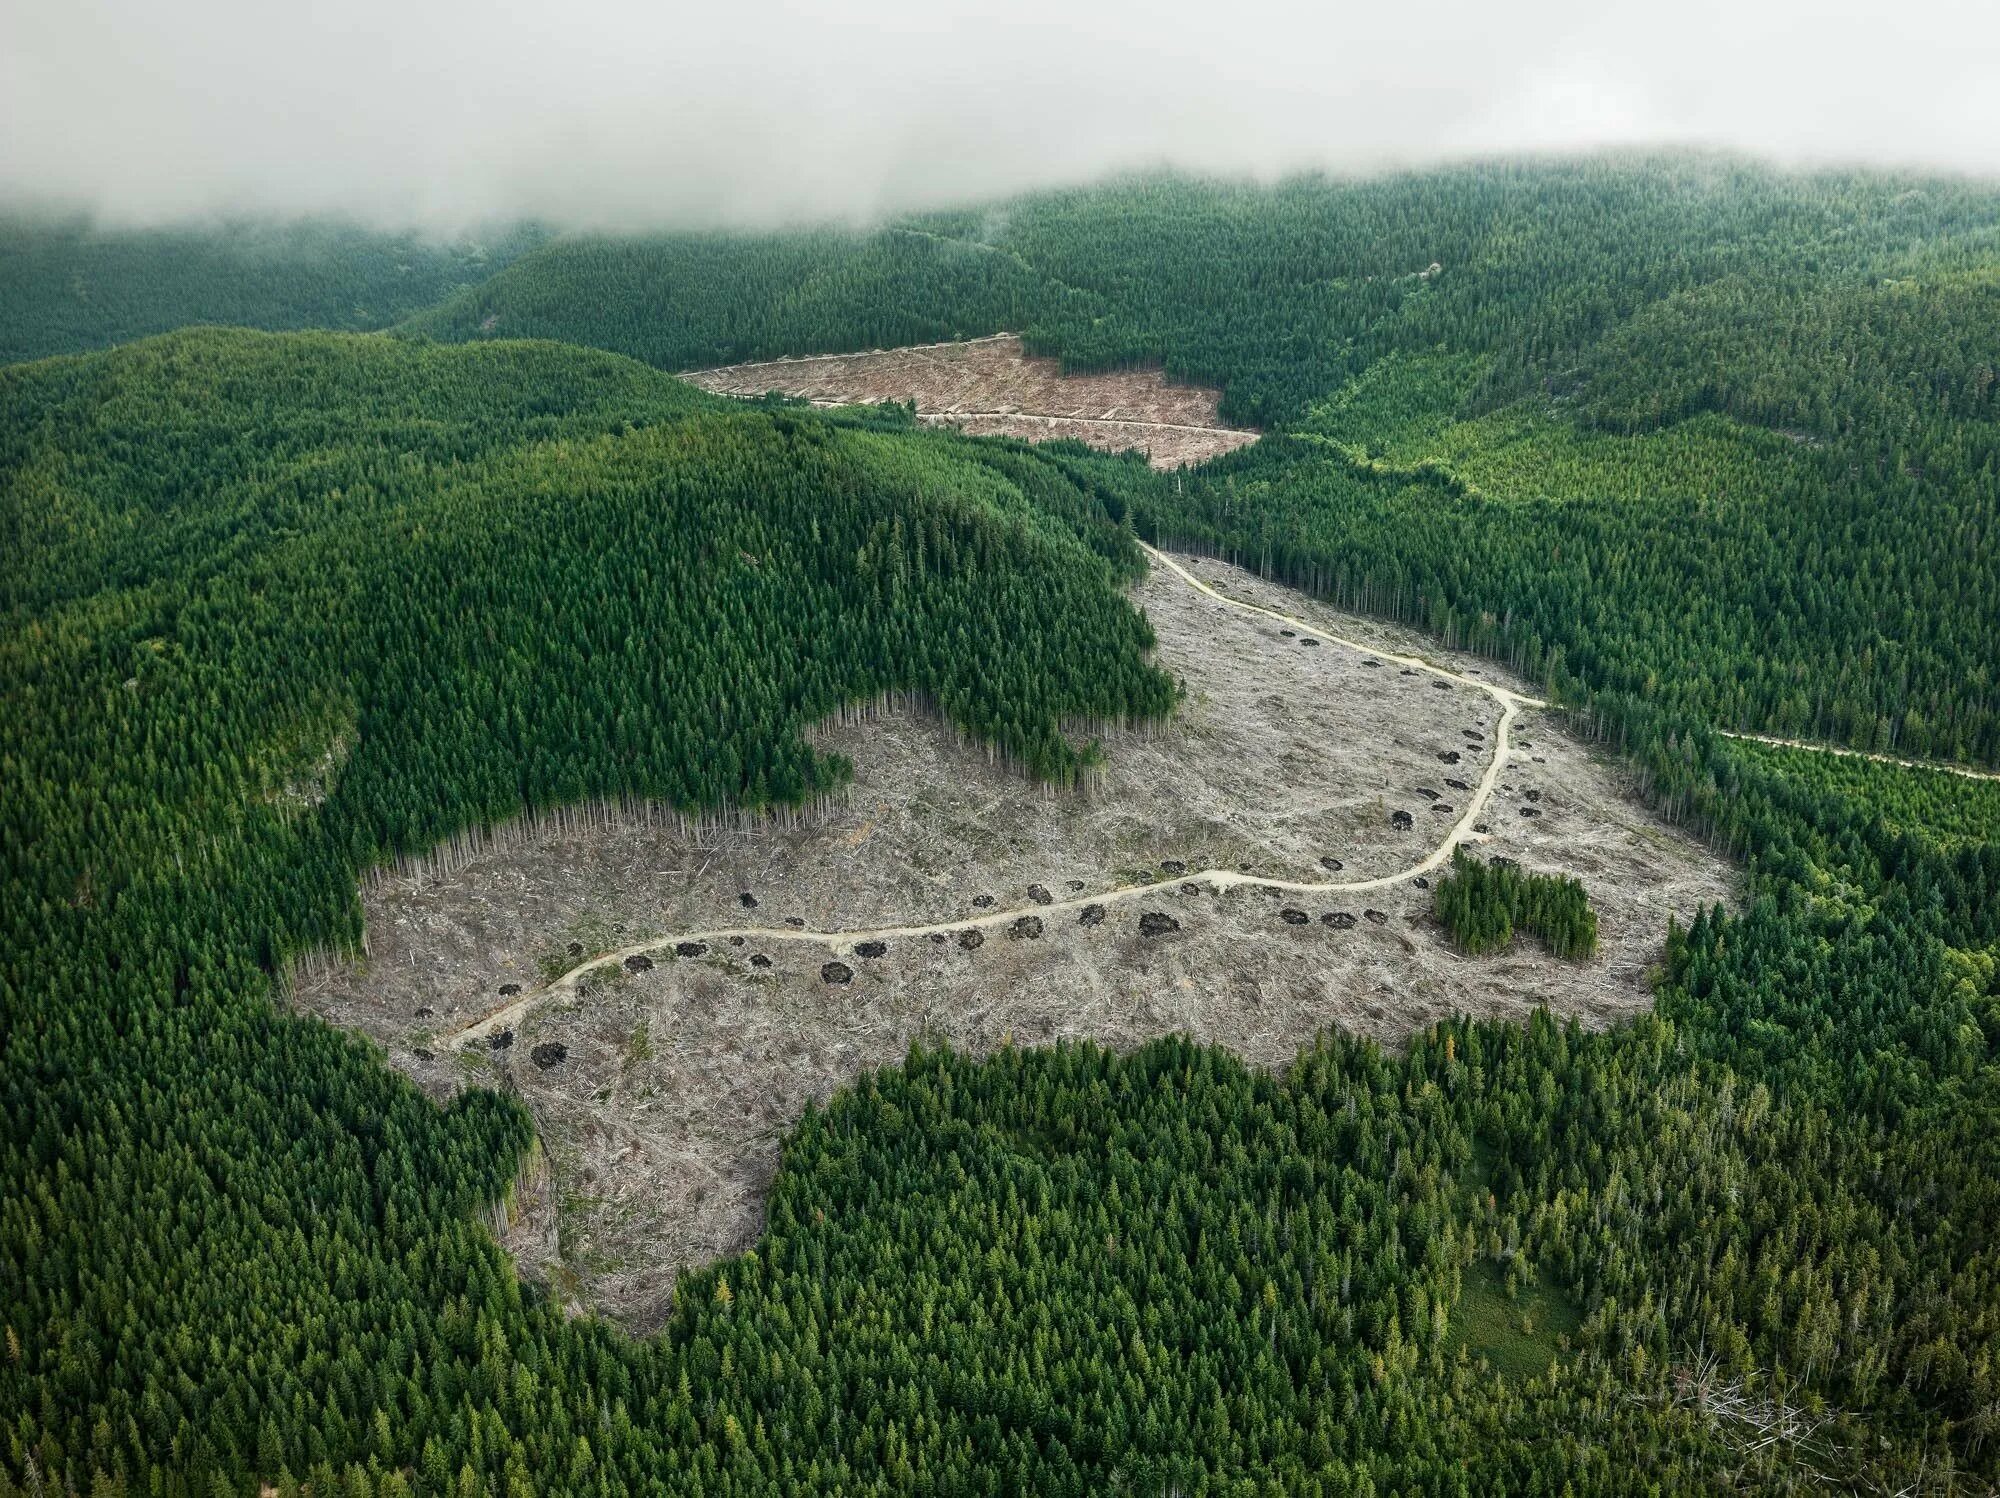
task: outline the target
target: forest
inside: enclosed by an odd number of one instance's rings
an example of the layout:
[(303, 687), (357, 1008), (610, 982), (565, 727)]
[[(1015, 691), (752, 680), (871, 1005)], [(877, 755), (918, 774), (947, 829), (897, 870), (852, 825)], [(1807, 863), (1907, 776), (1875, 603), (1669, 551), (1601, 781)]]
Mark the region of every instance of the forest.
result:
[(276, 223), (259, 220), (138, 230), (100, 227), (84, 220), (0, 213), (0, 364), (86, 351), (206, 322), (279, 330), (309, 329), (374, 330), (393, 325), (468, 286), (482, 281), (548, 236), (533, 225), (508, 226), (489, 235), (442, 242), (418, 232), (386, 233), (335, 220)]
[[(527, 240), (487, 278), (440, 266), (423, 302), (356, 301), (376, 248), (278, 301), (204, 305), (205, 255), (132, 252), (114, 301), (166, 322), (241, 322), (126, 343), (143, 321), (79, 320), (56, 273), (0, 258), (9, 351), (75, 355), (0, 368), (0, 1109), (0, 1493), (1129, 1492), (1442, 1493), (1987, 1492), (2000, 1480), (2000, 836), (1989, 782), (1742, 742), (1738, 729), (1989, 766), (2000, 761), (2000, 409), (2000, 192), (1963, 180), (1773, 171), (1721, 157), (1478, 164), (1362, 181), (1138, 178), (847, 231)], [(1664, 932), (1652, 1014), (1609, 1030), (1450, 1019), (1391, 1054), (1334, 1030), (1275, 1075), (1192, 1043), (915, 1054), (810, 1112), (790, 1138), (756, 1248), (685, 1276), (662, 1333), (636, 1340), (521, 1283), (485, 1223), (538, 1148), (518, 1101), (476, 1089), (437, 1109), (359, 1043), (276, 1002), (290, 954), (360, 941), (356, 879), (374, 863), (535, 806), (632, 796), (700, 808), (805, 805), (843, 782), (801, 731), (840, 703), (907, 691), (1053, 783), (1096, 751), (1076, 725), (1163, 718), (1176, 700), (1120, 587), (1143, 563), (1134, 538), (1210, 552), (1508, 664), (1551, 694), (1569, 729), (1619, 756), (1654, 808), (1742, 861), (1743, 899)], [(662, 372), (732, 359), (981, 334), (1011, 325), (1076, 368), (1149, 361), (1218, 385), (1261, 442), (1179, 476), (1106, 454), (919, 429), (900, 408), (846, 414), (709, 397)], [(1439, 912), (1483, 946), (1499, 923), (1588, 952), (1584, 891), (1465, 860), (1439, 885)]]
[[(91, 307), (143, 305), (152, 330), (197, 321), (349, 328), (396, 323), (402, 337), (443, 341), (545, 338), (621, 352), (667, 370), (1020, 331), (1031, 349), (1081, 370), (1142, 364), (1223, 388), (1223, 416), (1280, 433), (1134, 515), (1142, 536), (1225, 553), (1284, 579), (1503, 658), (1534, 677), (1659, 695), (1714, 725), (1920, 757), (2000, 764), (2000, 568), (1989, 527), (2000, 498), (1999, 189), (1970, 179), (1779, 171), (1725, 155), (1676, 154), (1488, 162), (1359, 180), (1303, 176), (1268, 187), (1159, 174), (855, 228), (614, 236), (520, 228), (491, 236), (486, 273), (470, 274), (468, 246), (428, 251), (336, 226), (177, 239), (170, 254), (133, 235), (16, 226), (0, 234), (0, 348), (60, 353), (103, 344), (124, 324), (48, 321), (80, 313), (63, 286), (89, 284)], [(218, 300), (212, 268), (255, 251), (297, 292), (280, 308), (239, 275)]]
[(1462, 847), (1454, 849), (1450, 872), (1438, 880), (1433, 892), (1434, 911), (1456, 947), (1472, 956), (1505, 950), (1513, 944), (1517, 932), (1542, 939), (1554, 955), (1569, 960), (1585, 960), (1596, 953), (1597, 921), (1582, 882), (1570, 876), (1529, 873), (1507, 859), (1478, 860), (1468, 855)]

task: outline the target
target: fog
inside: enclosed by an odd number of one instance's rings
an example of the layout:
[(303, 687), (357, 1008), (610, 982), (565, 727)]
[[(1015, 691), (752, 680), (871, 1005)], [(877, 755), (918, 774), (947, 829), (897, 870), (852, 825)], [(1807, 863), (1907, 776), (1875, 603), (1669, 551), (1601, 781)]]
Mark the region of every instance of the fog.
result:
[(897, 0), (841, 5), (752, 0), (699, 7), (633, 0), (0, 0), (0, 199), (86, 209), (119, 223), (227, 212), (341, 212), (379, 223), (446, 229), (518, 214), (595, 227), (851, 219), (1158, 165), (1268, 176), (1309, 167), (1356, 171), (1470, 155), (1672, 143), (1737, 148), (1791, 163), (1867, 161), (2000, 175), (2000, 5), (1992, 1), (1714, 0), (1635, 6), (1608, 0), (1277, 5), (1265, 0), (1012, 0), (978, 5)]

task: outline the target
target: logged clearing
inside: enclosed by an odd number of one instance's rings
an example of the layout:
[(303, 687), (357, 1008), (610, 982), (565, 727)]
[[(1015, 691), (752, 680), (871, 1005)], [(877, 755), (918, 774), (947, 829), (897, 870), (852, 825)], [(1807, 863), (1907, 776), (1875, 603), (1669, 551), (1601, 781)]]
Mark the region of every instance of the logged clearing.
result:
[[(1159, 635), (1158, 663), (1187, 685), (1186, 705), (1169, 725), (1111, 736), (1102, 773), (1080, 790), (1057, 793), (1021, 779), (937, 720), (893, 711), (826, 729), (820, 739), (855, 762), (852, 794), (807, 828), (764, 823), (683, 835), (671, 823), (626, 816), (516, 832), (443, 877), (376, 877), (364, 891), (371, 957), (297, 985), (302, 1005), (376, 1039), (436, 1096), (473, 1082), (516, 1090), (535, 1114), (551, 1167), (550, 1196), (509, 1239), (526, 1263), (573, 1299), (648, 1329), (669, 1309), (676, 1273), (753, 1242), (781, 1139), (804, 1108), (925, 1040), (969, 1050), (1087, 1038), (1124, 1049), (1173, 1031), (1230, 1047), (1257, 1065), (1278, 1066), (1332, 1024), (1390, 1043), (1451, 1013), (1521, 1017), (1540, 1005), (1600, 1026), (1644, 1008), (1667, 919), (1728, 896), (1728, 866), (1639, 807), (1615, 764), (1560, 734), (1543, 711), (1520, 709), (1488, 803), (1465, 834), (1531, 869), (1582, 877), (1600, 914), (1601, 953), (1587, 964), (1561, 963), (1526, 941), (1504, 955), (1469, 959), (1450, 950), (1432, 920), (1428, 877), (1409, 874), (1458, 828), (1493, 757), (1502, 705), (1477, 687), (1395, 661), (1398, 652), (1508, 691), (1519, 688), (1490, 664), (1433, 650), (1413, 636), (1334, 611), (1218, 562), (1179, 560), (1190, 576), (1314, 628), (1298, 629), (1207, 596), (1162, 564), (1135, 591)], [(644, 946), (648, 953), (592, 969), (566, 988), (542, 989), (593, 955)], [(880, 941), (806, 934), (932, 924), (944, 930)], [(1383, 880), (1366, 891), (1295, 891), (1261, 883)], [(1224, 888), (1195, 876), (1203, 869), (1253, 876)], [(1092, 895), (1134, 883), (1155, 887), (1123, 899)]]
[(1160, 371), (1147, 369), (1064, 375), (1056, 359), (1027, 356), (1018, 335), (1006, 334), (975, 340), (842, 355), (799, 357), (692, 372), (681, 377), (716, 393), (753, 398), (775, 391), (825, 406), (913, 401), (921, 421), (948, 423), (974, 435), (1005, 435), (1033, 441), (1069, 438), (1109, 451), (1142, 450), (1155, 468), (1169, 468), (1200, 462), (1255, 440), (1257, 431), (1226, 425), (1217, 414), (1220, 392), (1206, 387), (1168, 383)]

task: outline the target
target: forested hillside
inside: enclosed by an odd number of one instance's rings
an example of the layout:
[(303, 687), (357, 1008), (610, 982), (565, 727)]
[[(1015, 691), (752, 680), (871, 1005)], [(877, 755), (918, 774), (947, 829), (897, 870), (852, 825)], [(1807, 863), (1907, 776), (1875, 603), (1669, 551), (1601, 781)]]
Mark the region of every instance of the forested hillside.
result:
[(322, 226), (145, 236), (14, 229), (0, 263), (16, 357), (199, 320), (370, 327), (404, 313), (409, 334), (449, 340), (546, 337), (624, 352), (665, 368), (975, 336), (1011, 327), (1073, 368), (1148, 362), (1224, 389), (1224, 414), (1311, 439), (1319, 450), (1273, 443), (1240, 455), (1137, 518), (1148, 534), (1208, 547), (1502, 656), (1559, 689), (1567, 680), (1646, 693), (1716, 725), (1921, 756), (2000, 763), (2000, 566), (1990, 539), (2000, 479), (2000, 196), (1982, 183), (1868, 174), (1787, 175), (1723, 157), (1684, 156), (1471, 166), (1352, 182), (1305, 177), (1270, 187), (1153, 176), (852, 231), (505, 239), (491, 275), (464, 252)]
[(480, 282), (545, 236), (523, 226), (451, 243), (413, 232), (384, 233), (341, 222), (274, 223), (260, 220), (158, 229), (104, 229), (85, 222), (0, 213), (0, 364), (84, 351), (206, 322), (278, 330), (314, 328), (366, 331), (386, 327), (448, 296), (460, 285)]
[[(1741, 727), (1922, 755), (2000, 762), (1998, 194), (1967, 182), (1777, 173), (1699, 158), (1494, 166), (1265, 188), (1151, 178), (911, 220), (875, 234), (558, 241), (416, 319), (405, 338), (202, 331), (0, 372), (0, 943), (2, 1492), (860, 1492), (1984, 1492), (2000, 1480), (2000, 856), (1985, 786), (1763, 749), (1714, 732)], [(356, 1043), (271, 1005), (287, 953), (357, 939), (354, 879), (371, 862), (532, 806), (633, 794), (699, 807), (806, 801), (841, 778), (799, 731), (838, 703), (909, 689), (1041, 775), (1065, 779), (1087, 752), (1059, 724), (1168, 711), (1143, 622), (1118, 595), (1137, 533), (1215, 551), (1514, 663), (1635, 769), (1655, 805), (1745, 860), (1745, 901), (1665, 934), (1656, 1014), (1611, 1032), (1452, 1021), (1396, 1057), (1334, 1033), (1278, 1076), (1190, 1045), (919, 1056), (811, 1113), (788, 1144), (762, 1242), (685, 1280), (661, 1336), (634, 1341), (522, 1288), (477, 1219), (533, 1148), (521, 1108), (485, 1092), (436, 1111)], [(1076, 365), (1159, 359), (1273, 431), (1255, 446), (1174, 478), (1063, 443), (1041, 448), (915, 430), (900, 407), (854, 416), (721, 402), (614, 354), (506, 338), (530, 330), (677, 365), (988, 332), (1011, 323)]]
[[(806, 748), (799, 732), (837, 706), (894, 688), (920, 693), (1042, 775), (1066, 776), (1080, 753), (1058, 722), (1162, 714), (1172, 687), (1143, 663), (1147, 626), (1112, 586), (1137, 553), (1061, 473), (1021, 453), (981, 450), (946, 434), (849, 431), (812, 417), (737, 409), (614, 356), (537, 344), (443, 351), (375, 339), (208, 331), (0, 373), (6, 775), (0, 981), (6, 986), (5, 1305), (11, 1355), (0, 1378), (17, 1478), (28, 1460), (87, 1486), (91, 1470), (165, 1463), (207, 1493), (209, 1468), (249, 1473), (268, 1428), (302, 1473), (316, 1442), (345, 1461), (353, 1452), (323, 1360), (375, 1370), (500, 1270), (465, 1214), (503, 1189), (528, 1135), (520, 1109), (482, 1094), (440, 1116), (349, 1040), (272, 1013), (269, 977), (291, 950), (358, 939), (355, 879), (373, 861), (532, 806), (631, 794), (699, 808), (805, 802), (844, 773)], [(350, 1411), (360, 1436), (382, 1419), (373, 1396)]]
[(2000, 556), (1990, 542), (2000, 496), (2000, 192), (1980, 183), (1861, 174), (1788, 175), (1724, 157), (1487, 164), (1352, 182), (1303, 177), (1270, 188), (1156, 176), (908, 220), (871, 233), (556, 240), (408, 328), (443, 339), (537, 335), (613, 348), (670, 368), (1014, 330), (1073, 369), (1160, 362), (1171, 376), (1222, 386), (1224, 416), (1315, 439), (1320, 451), (1275, 442), (1212, 466), (1196, 483), (1139, 516), (1146, 533), (1205, 547), (1504, 657), (1537, 678), (1645, 692), (1716, 725), (1917, 755), (2000, 763)]
[[(1889, 358), (1953, 349), (1939, 382), (1991, 365), (1975, 319), (2000, 249), (2000, 192), (1983, 183), (1879, 174), (1788, 174), (1722, 156), (1674, 156), (1487, 163), (1352, 181), (1305, 176), (1268, 187), (1163, 174), (894, 221), (880, 230), (557, 238), (412, 328), (438, 338), (546, 336), (606, 346), (673, 368), (1013, 329), (1077, 368), (1163, 362), (1170, 375), (1226, 387), (1226, 417), (1285, 426), (1387, 354), (1444, 351), (1488, 356), (1483, 398), (1570, 388), (1592, 363), (1651, 389), (1645, 364), (1627, 361), (1632, 340), (1684, 344), (1701, 321), (1793, 389), (1779, 403), (1893, 395), (1909, 376), (1856, 365), (1849, 344)], [(1711, 401), (1667, 365), (1653, 412)], [(1783, 336), (1811, 338), (1820, 357), (1793, 361)], [(1991, 380), (1965, 397), (1991, 409)]]
[(405, 324), (409, 333), (453, 341), (481, 338), (552, 338), (615, 350), (667, 369), (692, 369), (781, 355), (891, 347), (979, 336), (1038, 323), (1072, 297), (1008, 253), (907, 228), (890, 228), (868, 234), (831, 230), (770, 235), (721, 234), (656, 238), (579, 238), (562, 240)]

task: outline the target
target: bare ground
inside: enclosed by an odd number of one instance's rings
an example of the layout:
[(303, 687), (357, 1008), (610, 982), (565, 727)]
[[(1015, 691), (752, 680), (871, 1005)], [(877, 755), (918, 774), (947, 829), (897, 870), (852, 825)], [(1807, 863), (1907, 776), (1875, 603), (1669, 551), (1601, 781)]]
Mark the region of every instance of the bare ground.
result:
[(1091, 374), (1063, 374), (1056, 359), (1027, 357), (1017, 335), (1004, 334), (976, 340), (843, 355), (800, 357), (693, 372), (681, 376), (716, 393), (753, 397), (776, 391), (825, 406), (914, 401), (921, 420), (953, 424), (974, 435), (1007, 435), (1034, 441), (1068, 437), (1108, 451), (1143, 450), (1154, 467), (1169, 468), (1199, 462), (1255, 440), (1257, 432), (1223, 423), (1218, 415), (1219, 391), (1206, 387), (1168, 383), (1159, 370), (1130, 370)]
[[(1539, 1004), (1599, 1026), (1643, 1009), (1668, 912), (1686, 917), (1731, 889), (1728, 866), (1638, 807), (1617, 767), (1524, 712), (1483, 821), (1489, 852), (1585, 879), (1600, 915), (1602, 951), (1592, 963), (1565, 964), (1526, 944), (1501, 958), (1460, 958), (1433, 927), (1428, 890), (1407, 879), (1360, 894), (1311, 894), (1187, 883), (1091, 912), (1073, 903), (1111, 886), (1213, 867), (1290, 880), (1367, 879), (1409, 868), (1440, 842), (1488, 764), (1498, 705), (1480, 692), (1229, 609), (1158, 569), (1137, 590), (1160, 638), (1158, 662), (1188, 684), (1187, 706), (1171, 726), (1109, 739), (1107, 768), (1089, 789), (1055, 794), (1020, 779), (939, 722), (896, 714), (823, 733), (857, 768), (852, 796), (813, 827), (681, 834), (634, 819), (588, 832), (543, 834), (479, 857), (444, 882), (378, 878), (364, 890), (372, 958), (299, 988), (304, 1006), (372, 1036), (437, 1096), (472, 1081), (516, 1089), (535, 1114), (550, 1164), (554, 1233), (510, 1239), (560, 1291), (644, 1329), (670, 1306), (675, 1274), (753, 1241), (781, 1138), (805, 1107), (927, 1038), (975, 1052), (1086, 1037), (1124, 1049), (1171, 1031), (1230, 1046), (1256, 1065), (1282, 1065), (1319, 1029), (1335, 1024), (1391, 1044), (1449, 1013), (1521, 1017)], [(1492, 665), (1432, 650), (1413, 636), (1330, 610), (1218, 562), (1185, 563), (1231, 596), (1277, 608), (1345, 637), (1513, 687)], [(682, 931), (774, 927), (679, 957), (667, 946), (637, 973), (615, 964), (539, 1001), (463, 1048), (449, 1037), (593, 954)], [(824, 930), (966, 920), (1047, 907), (1037, 936), (1008, 916), (968, 950), (953, 932), (891, 941), (875, 956), (846, 941), (776, 940), (789, 921)], [(1157, 936), (1141, 932), (1147, 915), (1177, 923)]]

